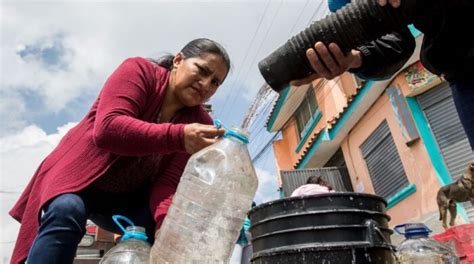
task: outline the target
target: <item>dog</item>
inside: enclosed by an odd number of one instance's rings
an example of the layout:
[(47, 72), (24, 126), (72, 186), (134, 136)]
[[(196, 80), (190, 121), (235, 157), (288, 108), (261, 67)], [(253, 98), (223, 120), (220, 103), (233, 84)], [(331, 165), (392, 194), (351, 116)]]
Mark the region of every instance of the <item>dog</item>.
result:
[(453, 227), (457, 213), (456, 208), (456, 203), (461, 202), (465, 202), (470, 201), (474, 207), (474, 163), (470, 163), (468, 167), (462, 177), (456, 181), (452, 183), (445, 186), (441, 187), (437, 194), (437, 203), (439, 208), (440, 218), (439, 220), (442, 221), (442, 225), (445, 230), (447, 229), (447, 212), (449, 208), (449, 210), (451, 217), (449, 225)]

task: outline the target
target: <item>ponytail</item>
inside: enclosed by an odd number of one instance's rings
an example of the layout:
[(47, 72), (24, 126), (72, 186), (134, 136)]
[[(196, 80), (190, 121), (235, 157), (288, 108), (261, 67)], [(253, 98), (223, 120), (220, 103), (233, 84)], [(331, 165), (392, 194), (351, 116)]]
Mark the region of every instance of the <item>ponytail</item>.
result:
[(155, 60), (156, 59), (152, 59), (150, 60), (161, 66), (169, 70), (171, 70), (173, 67), (173, 62), (174, 56), (170, 54), (167, 54), (163, 56)]

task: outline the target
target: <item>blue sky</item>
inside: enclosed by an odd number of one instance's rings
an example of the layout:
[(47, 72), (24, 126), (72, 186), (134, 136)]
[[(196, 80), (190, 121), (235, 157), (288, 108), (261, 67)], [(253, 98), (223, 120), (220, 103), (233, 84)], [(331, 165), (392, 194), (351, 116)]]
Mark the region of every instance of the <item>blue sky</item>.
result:
[[(189, 1), (143, 1), (135, 2), (106, 0), (94, 1), (67, 1), (17, 0), (0, 2), (1, 73), (0, 78), (0, 169), (0, 220), (2, 224), (0, 238), (0, 263), (7, 263), (19, 225), (7, 216), (7, 212), (18, 196), (43, 158), (51, 151), (66, 131), (82, 118), (96, 97), (108, 75), (126, 58), (135, 56), (158, 57), (166, 52), (175, 53), (190, 40), (200, 37), (208, 37), (221, 43), (228, 50), (234, 69), (211, 101), (217, 117), (230, 126), (240, 126), (250, 103), (264, 82), (257, 69), (257, 62), (305, 27), (312, 19), (321, 17), (328, 12), (324, 2), (307, 0)], [(261, 182), (256, 199), (260, 202), (276, 198), (276, 178), (274, 170), (273, 151), (271, 147), (263, 148), (272, 136), (262, 129), (272, 105), (265, 104), (251, 128), (253, 142), (249, 146), (251, 153), (264, 152), (254, 163)]]

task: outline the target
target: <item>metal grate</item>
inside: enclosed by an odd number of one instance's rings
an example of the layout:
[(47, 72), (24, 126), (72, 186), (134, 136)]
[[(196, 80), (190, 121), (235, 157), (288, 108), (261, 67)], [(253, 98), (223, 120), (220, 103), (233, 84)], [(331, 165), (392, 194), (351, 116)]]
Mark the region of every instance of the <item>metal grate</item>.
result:
[(384, 121), (369, 137), (360, 147), (368, 168), (369, 172), (376, 194), (387, 199), (395, 194), (409, 184), (408, 180), (406, 175), (393, 139), (386, 121)]
[(303, 185), (304, 185), (309, 177), (314, 175), (321, 176), (335, 191), (339, 191), (343, 192), (348, 191), (352, 191), (352, 187), (347, 187), (347, 182), (351, 183), (349, 177), (345, 168), (331, 167), (325, 167), (321, 168), (302, 169), (283, 171), (285, 170), (280, 171), (282, 180), (282, 187), (285, 197), (289, 197), (294, 190)]

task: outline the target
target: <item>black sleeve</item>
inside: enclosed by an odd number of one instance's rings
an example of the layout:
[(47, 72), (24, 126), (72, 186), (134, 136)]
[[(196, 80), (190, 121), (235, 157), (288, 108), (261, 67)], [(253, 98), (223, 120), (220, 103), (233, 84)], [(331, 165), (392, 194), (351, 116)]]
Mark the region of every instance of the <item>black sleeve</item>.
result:
[(362, 67), (350, 71), (362, 79), (379, 80), (388, 79), (402, 67), (411, 56), (416, 46), (415, 40), (408, 28), (404, 28), (398, 31), (388, 34), (364, 46), (356, 48), (362, 52)]

